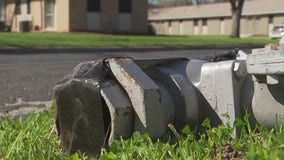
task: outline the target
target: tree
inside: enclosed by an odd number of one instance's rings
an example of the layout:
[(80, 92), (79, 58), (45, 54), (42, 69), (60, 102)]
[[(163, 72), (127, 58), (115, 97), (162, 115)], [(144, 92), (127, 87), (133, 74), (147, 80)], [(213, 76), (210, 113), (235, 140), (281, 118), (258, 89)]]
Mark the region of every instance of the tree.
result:
[(242, 11), (244, 3), (245, 0), (229, 0), (229, 1), (231, 5), (232, 21), (232, 28), (231, 37), (240, 37), (240, 24)]

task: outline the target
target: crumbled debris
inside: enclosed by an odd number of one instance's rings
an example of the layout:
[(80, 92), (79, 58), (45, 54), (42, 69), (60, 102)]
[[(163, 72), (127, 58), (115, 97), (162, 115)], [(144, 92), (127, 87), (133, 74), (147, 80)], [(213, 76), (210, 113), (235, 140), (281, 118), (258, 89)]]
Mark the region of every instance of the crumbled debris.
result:
[(270, 44), (266, 44), (265, 47), (266, 48), (272, 50), (278, 50), (279, 48), (279, 44), (275, 43), (268, 43)]
[[(222, 160), (234, 160), (241, 159), (243, 155), (244, 155), (242, 151), (236, 150), (233, 149), (231, 144), (227, 144), (223, 146), (222, 149), (221, 154), (222, 152)], [(214, 159), (219, 159), (219, 153), (220, 153), (218, 149), (215, 150), (215, 155)]]

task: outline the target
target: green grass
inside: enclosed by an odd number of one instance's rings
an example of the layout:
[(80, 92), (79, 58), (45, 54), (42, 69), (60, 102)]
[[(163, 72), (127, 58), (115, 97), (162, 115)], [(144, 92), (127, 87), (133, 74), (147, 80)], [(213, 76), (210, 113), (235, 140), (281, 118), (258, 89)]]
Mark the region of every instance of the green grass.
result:
[(170, 46), (210, 46), (223, 45), (227, 46), (232, 45), (239, 45), (243, 44), (248, 45), (263, 45), (269, 43), (275, 43), (279, 40), (273, 40), (266, 38), (247, 38), (241, 39), (235, 38), (231, 38), (224, 36), (138, 36), (108, 35), (89, 33), (12, 33), (0, 32), (0, 48), (7, 47), (29, 48), (34, 47), (133, 47), (156, 46), (163, 46), (161, 47)]
[[(233, 154), (242, 159), (276, 159), (284, 159), (284, 130), (281, 126), (271, 130), (259, 126), (252, 130), (248, 124), (248, 115), (242, 120), (238, 120), (236, 126), (241, 127), (241, 133), (239, 138), (233, 138), (233, 128), (223, 125), (216, 128), (210, 127), (209, 119), (203, 122), (203, 131), (199, 132), (191, 130), (188, 126), (184, 128), (182, 132), (178, 134), (173, 128), (163, 139), (153, 141), (147, 134), (143, 135), (136, 133), (128, 140), (115, 140), (108, 149), (103, 149), (101, 155), (100, 159), (104, 160), (121, 159), (173, 159), (177, 160), (182, 159), (221, 159), (225, 156), (232, 156)], [(88, 157), (83, 154), (79, 153), (72, 155), (68, 155), (64, 153), (54, 129), (53, 111), (45, 111), (45, 112), (34, 114), (25, 119), (12, 120), (7, 118), (0, 122), (0, 159), (12, 159), (16, 160), (20, 159), (41, 160), (57, 159), (68, 160), (87, 159)]]
[(33, 159), (35, 160), (58, 159), (75, 159), (80, 156), (83, 160), (84, 156), (80, 153), (70, 156), (64, 153), (60, 147), (60, 143), (58, 139), (54, 130), (53, 119), (53, 113), (45, 111), (41, 113), (31, 115), (26, 119), (21, 118), (16, 120), (12, 120), (8, 118), (1, 121), (0, 126), (0, 159), (18, 160), (20, 159), (24, 160), (25, 159), (29, 160)]

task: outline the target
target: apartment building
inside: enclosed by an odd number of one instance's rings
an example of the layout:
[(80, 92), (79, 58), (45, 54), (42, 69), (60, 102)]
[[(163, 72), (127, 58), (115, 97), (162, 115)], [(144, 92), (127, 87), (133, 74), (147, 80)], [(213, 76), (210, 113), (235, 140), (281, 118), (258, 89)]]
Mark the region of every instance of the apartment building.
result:
[[(225, 2), (226, 3), (205, 4), (201, 5), (173, 7), (152, 9), (149, 10), (149, 21), (155, 29), (156, 34), (165, 35), (230, 35), (232, 27), (231, 12), (231, 7), (229, 3)], [(283, 0), (252, 0), (250, 1), (245, 1), (242, 14), (241, 23), (241, 36), (250, 36), (257, 35), (266, 36), (269, 32), (275, 25), (284, 24), (284, 9)]]

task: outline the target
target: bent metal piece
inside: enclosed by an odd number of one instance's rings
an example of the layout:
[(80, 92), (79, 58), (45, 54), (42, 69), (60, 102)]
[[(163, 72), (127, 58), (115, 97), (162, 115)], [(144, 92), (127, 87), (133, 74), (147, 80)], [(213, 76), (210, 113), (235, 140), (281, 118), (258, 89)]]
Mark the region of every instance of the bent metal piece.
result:
[(177, 59), (149, 60), (133, 60), (129, 58), (108, 58), (82, 63), (75, 67), (72, 73), (68, 74), (55, 88), (55, 95), (57, 104), (56, 123), (58, 133), (65, 151), (71, 153), (78, 150), (93, 155), (99, 155), (101, 149), (104, 145), (109, 144), (115, 139), (130, 137), (135, 132), (148, 133), (151, 138), (161, 138), (168, 130), (168, 124), (172, 123), (179, 132), (186, 125), (200, 124), (208, 117), (214, 126), (226, 123), (232, 126), (237, 118), (242, 118), (246, 112), (252, 115), (252, 123), (259, 123), (268, 127), (272, 127), (278, 124), (284, 125), (284, 48), (282, 43), (277, 50), (261, 49), (253, 50), (253, 54), (247, 55), (241, 51), (235, 60), (229, 60), (214, 62), (210, 62), (202, 60)]
[(58, 121), (57, 128), (59, 128), (60, 138), (65, 151), (69, 153), (73, 153), (79, 150), (87, 153), (94, 154), (99, 153), (101, 148), (104, 143), (105, 131), (101, 104), (99, 87), (93, 83), (83, 81), (76, 79), (68, 81), (62, 85), (57, 86), (55, 94), (56, 94), (56, 98), (58, 115)]
[[(141, 70), (139, 66), (134, 63), (131, 59), (119, 59), (113, 58), (115, 59), (109, 59), (106, 61), (109, 65), (110, 69), (117, 80), (125, 90), (127, 92), (136, 113), (143, 126), (142, 131), (148, 132), (152, 138), (158, 138), (164, 135), (167, 129), (167, 125), (171, 122), (173, 122), (174, 115), (166, 116), (169, 112), (169, 107), (161, 97), (161, 94), (158, 85), (152, 80)], [(139, 127), (135, 125), (135, 130), (141, 131), (140, 125)]]
[(124, 90), (123, 89), (116, 81), (112, 80), (105, 80), (107, 81), (103, 81), (100, 92), (106, 104), (109, 111), (111, 120), (110, 123), (111, 127), (110, 131), (109, 142), (110, 143), (115, 139), (117, 139), (121, 137), (126, 138), (130, 137), (132, 135), (133, 129), (133, 112), (132, 105)]

